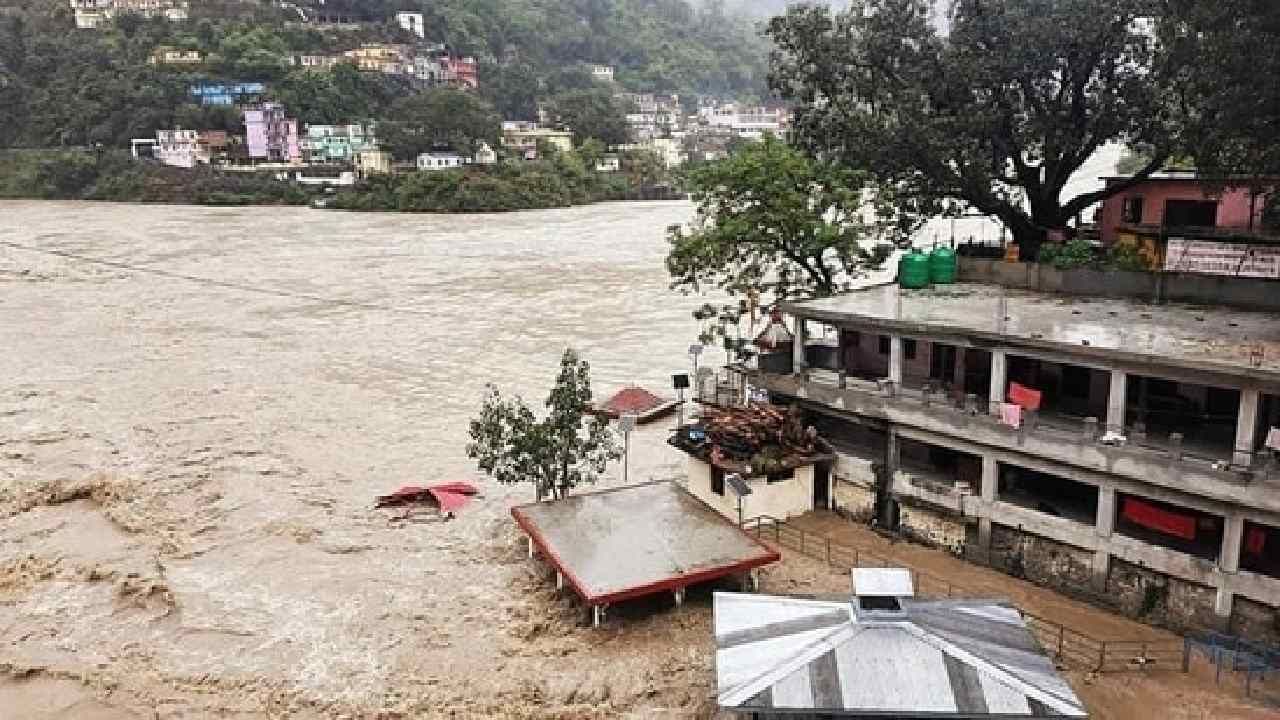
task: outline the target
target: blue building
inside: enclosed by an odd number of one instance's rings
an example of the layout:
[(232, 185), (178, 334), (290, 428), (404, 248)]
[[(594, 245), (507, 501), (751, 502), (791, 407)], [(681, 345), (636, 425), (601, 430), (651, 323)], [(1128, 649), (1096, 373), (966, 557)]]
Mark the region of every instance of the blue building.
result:
[(201, 105), (221, 105), (226, 106), (250, 104), (260, 102), (262, 96), (265, 92), (265, 84), (258, 82), (246, 83), (197, 83), (192, 85), (190, 89), (191, 95), (197, 98)]

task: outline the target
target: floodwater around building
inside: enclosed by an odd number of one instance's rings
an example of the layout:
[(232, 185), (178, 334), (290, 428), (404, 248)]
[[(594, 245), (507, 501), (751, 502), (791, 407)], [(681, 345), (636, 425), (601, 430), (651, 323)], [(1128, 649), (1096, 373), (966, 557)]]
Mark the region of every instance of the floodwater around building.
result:
[[(708, 717), (715, 707), (710, 595), (700, 588), (679, 609), (664, 597), (614, 608), (605, 627), (592, 631), (581, 604), (555, 592), (543, 566), (528, 560), (508, 508), (533, 499), (529, 488), (502, 488), (481, 477), (465, 456), (466, 428), (488, 381), (540, 403), (568, 344), (590, 360), (599, 397), (629, 382), (664, 391), (672, 373), (688, 371), (686, 351), (697, 331), (689, 312), (702, 301), (670, 292), (663, 264), (665, 227), (691, 216), (687, 203), (617, 204), (496, 216), (357, 215), (286, 208), (223, 209), (112, 204), (0, 202), (0, 581), (0, 719), (67, 720), (476, 717), (555, 718)], [(1200, 689), (1177, 698), (1144, 676), (1072, 677), (1098, 718), (1262, 717)], [(403, 484), (475, 480), (484, 495), (450, 522), (373, 508), (374, 498)], [(682, 475), (685, 456), (664, 444), (674, 417), (640, 429), (631, 439), (630, 481)], [(785, 552), (785, 561), (763, 572), (763, 590), (773, 593), (830, 593), (848, 588), (848, 576)]]
[[(705, 699), (663, 691), (667, 674), (710, 682), (707, 668), (690, 663), (683, 643), (646, 658), (642, 649), (679, 630), (680, 620), (643, 631), (622, 660), (577, 626), (579, 610), (570, 602), (550, 602), (547, 585), (525, 560), (507, 508), (533, 499), (530, 488), (502, 488), (483, 478), (464, 454), (468, 424), (489, 381), (541, 404), (567, 345), (591, 362), (598, 397), (632, 381), (662, 392), (689, 364), (687, 349), (698, 331), (690, 311), (702, 301), (671, 292), (663, 265), (665, 228), (692, 216), (688, 203), (619, 204), (494, 216), (368, 215), (275, 208), (224, 209), (112, 204), (0, 202), (0, 240), (49, 252), (0, 245), (0, 560), (0, 670), (61, 685), (28, 689), (67, 717), (91, 716), (85, 701), (106, 717), (198, 717), (203, 712), (356, 713), (502, 710), (520, 716), (529, 708), (692, 708)], [(483, 496), (454, 521), (397, 520), (393, 511), (373, 510), (374, 497), (402, 485), (460, 479), (480, 480)], [(673, 416), (632, 435), (630, 481), (675, 476), (684, 458), (663, 443)]]

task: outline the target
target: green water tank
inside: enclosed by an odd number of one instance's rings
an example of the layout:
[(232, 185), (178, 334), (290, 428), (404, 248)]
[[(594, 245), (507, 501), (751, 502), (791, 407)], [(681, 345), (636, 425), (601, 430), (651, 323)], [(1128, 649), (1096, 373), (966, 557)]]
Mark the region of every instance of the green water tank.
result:
[(900, 261), (898, 271), (898, 279), (901, 287), (911, 289), (918, 289), (928, 287), (930, 280), (930, 263), (928, 257), (917, 249), (913, 249), (911, 253), (904, 255)]
[(935, 284), (951, 284), (955, 282), (957, 271), (957, 260), (955, 252), (948, 248), (936, 248), (929, 256), (930, 281)]

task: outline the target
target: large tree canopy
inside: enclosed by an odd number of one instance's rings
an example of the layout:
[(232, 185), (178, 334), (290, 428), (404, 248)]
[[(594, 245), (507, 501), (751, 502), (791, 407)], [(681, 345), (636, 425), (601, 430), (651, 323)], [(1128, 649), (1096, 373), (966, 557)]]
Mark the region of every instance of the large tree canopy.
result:
[(608, 145), (626, 144), (628, 137), (628, 127), (625, 107), (613, 96), (613, 92), (607, 87), (598, 86), (586, 89), (568, 91), (553, 98), (548, 109), (557, 124), (574, 131), (576, 144), (580, 145), (586, 140), (594, 138)]
[(1167, 0), (1167, 12), (1159, 25), (1159, 36), (1168, 52), (1170, 70), (1175, 79), (1180, 108), (1185, 112), (1182, 121), (1185, 149), (1202, 172), (1218, 178), (1238, 178), (1243, 181), (1280, 174), (1280, 58), (1280, 3), (1275, 0)]
[(419, 154), (433, 149), (448, 148), (466, 154), (474, 152), (482, 140), (497, 148), (501, 121), (491, 105), (472, 93), (451, 89), (437, 89), (401, 98), (392, 105), (386, 121), (379, 123), (379, 136), (396, 159), (411, 160)]
[(762, 143), (748, 145), (721, 161), (705, 164), (691, 171), (688, 180), (699, 208), (691, 227), (674, 226), (669, 231), (670, 251), (666, 262), (675, 288), (693, 292), (714, 288), (732, 296), (771, 292), (777, 298), (834, 294), (864, 267), (880, 258), (872, 254), (878, 238), (873, 225), (863, 221), (863, 177), (839, 165), (817, 161), (769, 135)]
[(1134, 175), (1139, 180), (1159, 168), (1173, 148), (1164, 75), (1156, 62), (1154, 37), (1142, 27), (1150, 4), (1144, 0), (956, 0), (946, 36), (929, 21), (929, 4), (923, 0), (856, 0), (847, 12), (833, 16), (826, 8), (798, 7), (770, 23), (769, 32), (778, 44), (772, 79), (775, 89), (796, 103), (795, 138), (816, 154), (873, 170), (882, 184), (916, 209), (934, 214), (967, 206), (1000, 219), (1010, 228), (1027, 256), (1034, 257), (1047, 230), (1063, 228), (1074, 215), (1126, 186), (1121, 184), (1071, 197), (1063, 197), (1067, 181), (1101, 145), (1113, 141), (1137, 142), (1152, 148), (1151, 160)]

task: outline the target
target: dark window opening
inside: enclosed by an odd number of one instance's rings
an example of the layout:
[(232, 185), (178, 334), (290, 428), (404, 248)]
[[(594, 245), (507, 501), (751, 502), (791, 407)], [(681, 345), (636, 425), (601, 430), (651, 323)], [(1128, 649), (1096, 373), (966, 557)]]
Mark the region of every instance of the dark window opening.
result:
[(1244, 524), (1244, 533), (1241, 546), (1240, 569), (1265, 575), (1275, 578), (1280, 578), (1280, 528), (1247, 521)]
[(1167, 227), (1216, 227), (1217, 201), (1179, 200), (1171, 199), (1166, 200), (1163, 225)]
[(913, 339), (906, 339), (903, 341), (904, 351), (904, 356), (906, 360), (915, 360), (917, 356), (917, 341)]
[(888, 596), (858, 596), (858, 603), (861, 610), (869, 610), (890, 611), (894, 612), (901, 611), (901, 603), (896, 597)]
[(880, 355), (890, 355), (891, 341), (888, 336), (880, 336), (878, 340), (878, 350)]
[(1052, 516), (1066, 518), (1083, 524), (1096, 525), (1099, 491), (1096, 487), (1061, 477), (1016, 466), (1001, 464), (999, 470), (998, 500)]
[(957, 486), (967, 486), (974, 495), (981, 492), (982, 471), (982, 459), (978, 456), (942, 447), (918, 442), (904, 438), (899, 438), (899, 462), (901, 469), (911, 476), (911, 483), (938, 492), (949, 492)]
[(725, 494), (725, 474), (723, 470), (716, 467), (712, 467), (711, 472), (711, 489), (713, 493), (722, 496)]
[(1123, 199), (1121, 221), (1127, 223), (1138, 224), (1142, 224), (1143, 208), (1144, 202), (1142, 196), (1133, 196)]
[(1015, 383), (1026, 389), (1040, 393), (1039, 422), (1066, 430), (1079, 430), (1084, 418), (1093, 417), (1105, 422), (1110, 389), (1110, 373), (1102, 370), (1017, 356), (1008, 356), (1008, 380), (1011, 386), (1006, 392), (1006, 398)]
[(1159, 378), (1131, 376), (1128, 382), (1126, 409), (1126, 425), (1131, 427), (1140, 425), (1145, 429), (1148, 445), (1162, 447), (1167, 444), (1171, 433), (1181, 433), (1184, 453), (1207, 460), (1229, 459), (1233, 451), (1241, 393), (1237, 390), (1179, 383)]
[(794, 469), (788, 469), (783, 471), (767, 474), (766, 478), (768, 484), (771, 484), (788, 480), (794, 478), (795, 473)]
[(1210, 560), (1218, 559), (1222, 543), (1224, 523), (1222, 517), (1185, 507), (1132, 495), (1117, 493), (1117, 508), (1116, 531), (1148, 543)]

